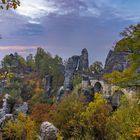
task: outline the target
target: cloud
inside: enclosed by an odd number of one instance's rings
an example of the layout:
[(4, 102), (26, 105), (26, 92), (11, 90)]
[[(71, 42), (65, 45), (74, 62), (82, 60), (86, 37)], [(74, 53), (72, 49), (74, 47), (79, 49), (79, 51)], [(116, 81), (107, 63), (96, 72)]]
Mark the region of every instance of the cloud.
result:
[[(140, 1), (139, 0), (135, 0), (135, 2), (128, 0), (116, 0), (118, 1), (110, 0), (36, 0), (38, 1), (30, 0), (22, 0), (21, 3), (21, 5), (16, 11), (17, 14), (27, 17), (29, 23), (38, 24), (41, 22), (40, 19), (51, 14), (58, 15), (56, 16), (70, 15), (85, 16), (98, 17), (117, 18), (121, 18), (125, 20), (139, 21), (140, 19), (140, 11), (138, 6), (140, 3)], [(112, 15), (112, 17), (109, 16)]]
[(35, 46), (0, 46), (0, 51), (4, 52), (4, 51), (8, 52), (6, 51), (13, 51), (11, 52), (15, 51), (14, 52), (24, 51), (28, 51), (35, 50), (38, 48)]
[(21, 6), (17, 8), (16, 13), (18, 14), (29, 18), (29, 21), (30, 23), (39, 24), (39, 22), (38, 20), (43, 17), (52, 14), (54, 14), (62, 16), (62, 15), (75, 14), (81, 16), (98, 16), (100, 12), (98, 11), (100, 10), (96, 8), (98, 7), (90, 6), (87, 1), (81, 0), (37, 0), (36, 2), (33, 0), (22, 0), (21, 2)]
[[(139, 0), (135, 0), (136, 2), (129, 0), (66, 0), (21, 0), (21, 6), (16, 10), (1, 11), (0, 20), (0, 33), (2, 36), (0, 43), (1, 48), (0, 57), (5, 53), (13, 52), (18, 51), (24, 53), (30, 52), (35, 50), (34, 48), (26, 49), (31, 46), (40, 46), (45, 48), (46, 50), (64, 57), (64, 58), (70, 56), (74, 54), (78, 54), (83, 47), (87, 47), (92, 54), (91, 54), (94, 59), (99, 60), (103, 59), (108, 51), (111, 47), (114, 41), (118, 39), (119, 32), (123, 31), (123, 28), (140, 20), (140, 11), (139, 6), (140, 2)], [(3, 48), (3, 46), (7, 46), (7, 48)], [(101, 54), (102, 56), (98, 55)]]
[(41, 18), (43, 16), (48, 14), (49, 13), (54, 12), (56, 11), (55, 7), (54, 7), (46, 0), (36, 0), (38, 1), (30, 0), (22, 0), (21, 2), (21, 6), (17, 8), (16, 12), (20, 15), (28, 17), (32, 19)]

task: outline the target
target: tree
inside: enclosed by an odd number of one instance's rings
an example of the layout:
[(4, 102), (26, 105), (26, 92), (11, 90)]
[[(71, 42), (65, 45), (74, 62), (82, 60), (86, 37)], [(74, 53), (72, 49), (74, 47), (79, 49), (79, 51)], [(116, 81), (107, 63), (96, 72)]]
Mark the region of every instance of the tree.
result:
[(36, 124), (33, 120), (32, 121), (30, 117), (25, 115), (21, 113), (20, 113), (17, 118), (16, 120), (9, 120), (6, 124), (3, 130), (4, 131), (3, 133), (6, 138), (15, 139), (23, 140), (22, 139), (32, 140), (37, 138), (37, 133)]
[(31, 118), (36, 121), (39, 126), (40, 126), (41, 123), (46, 121), (50, 121), (52, 114), (55, 109), (55, 106), (54, 105), (50, 105), (41, 103), (37, 103), (39, 104), (35, 104), (32, 108), (31, 113)]
[(30, 71), (35, 70), (35, 61), (32, 54), (30, 54), (26, 57), (26, 61), (27, 67)]
[(18, 0), (0, 0), (1, 1), (0, 8), (3, 9), (7, 9), (8, 10), (9, 8), (16, 9), (19, 5), (20, 7), (20, 1)]
[(73, 81), (72, 79), (73, 85), (75, 87), (82, 83), (82, 78), (80, 74), (79, 73), (75, 73), (74, 77), (73, 75)]
[(8, 69), (15, 71), (18, 71), (16, 72), (23, 70), (26, 66), (26, 62), (24, 58), (22, 56), (18, 55), (19, 54), (15, 52), (14, 54), (7, 55), (3, 58), (2, 63), (2, 67), (7, 70)]
[(121, 51), (125, 51), (129, 52), (128, 61), (129, 59), (129, 68), (128, 68), (122, 72), (114, 72), (110, 75), (105, 76), (105, 79), (108, 81), (113, 81), (113, 84), (119, 84), (119, 83), (126, 86), (135, 86), (139, 85), (138, 81), (140, 80), (140, 47), (140, 24), (138, 24), (135, 26), (131, 25), (131, 26), (125, 29), (121, 34), (123, 38), (119, 41), (117, 43), (115, 47), (115, 51), (119, 52)]
[(139, 123), (140, 109), (138, 104), (137, 99), (129, 99), (125, 96), (124, 96), (121, 101), (121, 106), (116, 110), (118, 111), (113, 112), (110, 116), (107, 123), (106, 139), (109, 140), (124, 140), (122, 139), (129, 140), (138, 140), (139, 138)]
[(81, 96), (76, 95), (73, 93), (64, 97), (61, 102), (60, 102), (56, 108), (56, 109), (53, 113), (52, 120), (53, 124), (61, 131), (65, 139), (74, 138), (82, 138), (83, 133), (83, 129), (81, 124), (80, 123), (81, 118), (81, 114), (85, 109), (85, 99)]
[(54, 57), (52, 57), (50, 53), (46, 53), (42, 48), (38, 48), (37, 51), (36, 55), (35, 56), (35, 60), (36, 66), (38, 70), (39, 71), (42, 78), (43, 78), (47, 75), (51, 75), (53, 78), (52, 85), (54, 92), (54, 94), (63, 83), (64, 78), (63, 74), (64, 76), (63, 71), (63, 65), (62, 58), (57, 55)]
[(84, 127), (85, 130), (93, 137), (98, 140), (103, 140), (105, 139), (107, 124), (108, 119), (112, 110), (111, 106), (107, 103), (106, 99), (104, 99), (102, 95), (98, 93), (96, 93), (95, 98), (96, 99), (92, 102), (90, 102), (86, 109), (86, 111), (81, 114), (82, 118), (82, 123)]
[(90, 70), (96, 74), (101, 74), (103, 71), (103, 66), (102, 62), (98, 61), (96, 61), (90, 66)]
[(44, 50), (41, 48), (37, 48), (37, 51), (35, 57), (35, 63), (38, 70), (40, 66), (40, 62), (42, 58), (43, 60), (44, 55), (46, 54)]

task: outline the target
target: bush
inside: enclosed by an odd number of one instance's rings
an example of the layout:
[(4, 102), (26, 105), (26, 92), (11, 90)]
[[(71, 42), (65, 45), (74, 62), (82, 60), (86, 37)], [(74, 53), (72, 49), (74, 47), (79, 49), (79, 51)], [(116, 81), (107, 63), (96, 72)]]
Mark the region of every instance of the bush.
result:
[(139, 125), (136, 125), (138, 121), (140, 114), (140, 110), (139, 106), (136, 101), (132, 100), (129, 99), (129, 100), (125, 97), (123, 97), (121, 104), (121, 105), (117, 110), (116, 112), (112, 112), (114, 113), (109, 117), (107, 125), (107, 135), (106, 139), (109, 140), (113, 140), (111, 139), (118, 140), (133, 140), (137, 139), (138, 133), (136, 131), (138, 127), (137, 126)]
[(65, 139), (72, 138), (78, 138), (82, 137), (83, 132), (83, 128), (81, 124), (80, 123), (81, 116), (81, 112), (85, 111), (85, 108), (86, 106), (84, 97), (75, 95), (76, 94), (71, 93), (63, 98), (61, 102), (60, 102), (56, 108), (55, 112), (53, 113), (52, 120), (53, 124), (60, 130)]
[(20, 113), (17, 118), (16, 120), (9, 120), (6, 124), (3, 130), (4, 131), (3, 134), (5, 137), (5, 138), (14, 139), (23, 140), (21, 139), (31, 140), (35, 140), (37, 136), (36, 125), (36, 123), (32, 120), (31, 119), (29, 116), (25, 116), (24, 114)]

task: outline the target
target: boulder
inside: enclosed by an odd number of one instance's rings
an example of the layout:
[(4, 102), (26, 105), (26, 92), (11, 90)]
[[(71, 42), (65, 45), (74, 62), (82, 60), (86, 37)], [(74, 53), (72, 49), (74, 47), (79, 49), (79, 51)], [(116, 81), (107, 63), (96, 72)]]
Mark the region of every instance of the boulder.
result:
[(57, 140), (57, 135), (58, 129), (52, 124), (48, 122), (43, 122), (41, 125), (40, 132), (40, 136), (41, 134), (40, 139), (41, 140)]

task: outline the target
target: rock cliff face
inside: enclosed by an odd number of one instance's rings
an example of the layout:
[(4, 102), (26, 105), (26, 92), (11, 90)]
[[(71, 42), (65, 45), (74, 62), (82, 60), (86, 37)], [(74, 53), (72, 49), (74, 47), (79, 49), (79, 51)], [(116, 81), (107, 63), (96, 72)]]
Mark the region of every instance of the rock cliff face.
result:
[(1, 130), (4, 124), (5, 120), (9, 119), (7, 118), (12, 118), (12, 114), (8, 114), (10, 113), (10, 109), (8, 105), (8, 101), (7, 101), (9, 97), (9, 95), (7, 94), (4, 96), (2, 108), (0, 110), (0, 130)]
[(62, 87), (60, 87), (59, 91), (58, 89), (57, 100), (59, 101), (63, 96), (65, 91), (71, 91), (73, 88), (72, 80), (75, 73), (77, 71), (81, 72), (81, 73), (87, 70), (89, 67), (88, 53), (87, 49), (84, 48), (82, 51), (80, 56), (75, 55), (69, 58), (65, 66), (64, 75), (64, 83)]
[(44, 79), (44, 83), (45, 95), (46, 98), (50, 98), (51, 96), (52, 82), (53, 77), (50, 75), (46, 75)]
[(10, 97), (10, 95), (6, 94), (3, 99), (3, 103), (1, 108), (0, 109), (0, 131), (2, 129), (4, 125), (6, 120), (9, 120), (14, 118), (12, 117), (16, 114), (21, 113), (19, 112), (26, 114), (27, 113), (29, 108), (28, 109), (28, 105), (25, 101), (23, 104), (17, 105), (15, 104), (13, 108), (14, 109), (11, 109), (11, 105), (9, 104), (8, 100)]
[(71, 90), (73, 86), (72, 85), (72, 79), (75, 72), (76, 71), (80, 71), (82, 72), (88, 69), (89, 67), (88, 53), (87, 49), (84, 48), (82, 51), (80, 56), (73, 56), (69, 58), (67, 63), (65, 67), (65, 73), (64, 88), (66, 90)]
[(75, 71), (79, 69), (79, 67), (78, 69), (80, 57), (78, 56), (71, 56), (73, 57), (69, 58), (67, 63), (65, 67), (65, 73), (64, 78), (65, 76), (64, 85), (64, 89), (67, 90), (72, 90), (73, 86), (72, 85), (72, 81), (73, 75), (75, 72)]
[(127, 52), (118, 52), (110, 50), (108, 54), (107, 58), (105, 62), (105, 67), (104, 72), (106, 73), (110, 73), (116, 70), (120, 71), (121, 72), (126, 69), (129, 65), (128, 59), (128, 55), (131, 53)]

